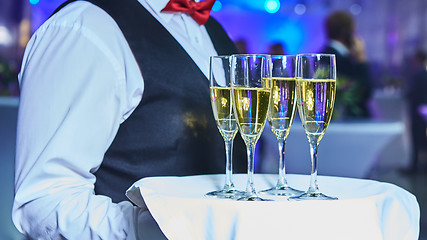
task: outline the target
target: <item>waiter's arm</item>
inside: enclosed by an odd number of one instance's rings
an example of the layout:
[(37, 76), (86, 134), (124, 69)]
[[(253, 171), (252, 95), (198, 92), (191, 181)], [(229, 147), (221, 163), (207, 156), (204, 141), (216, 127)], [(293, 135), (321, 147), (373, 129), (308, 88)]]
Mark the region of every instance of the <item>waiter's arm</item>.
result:
[[(142, 77), (139, 87), (130, 85), (127, 78), (128, 71), (138, 68), (136, 63), (129, 63), (123, 59), (128, 50), (115, 43), (122, 40), (120, 34), (107, 36), (92, 31), (91, 26), (114, 26), (112, 19), (105, 17), (105, 22), (92, 22), (87, 17), (102, 12), (86, 13), (64, 9), (61, 14), (78, 14), (63, 21), (55, 16), (40, 28), (30, 41), (26, 50), (20, 75), (21, 96), (18, 120), (15, 188), (16, 192), (13, 209), (13, 221), (19, 230), (35, 239), (135, 239), (135, 227), (147, 211), (135, 207), (129, 202), (113, 203), (109, 197), (94, 194), (94, 184), (96, 180), (93, 174), (101, 164), (105, 152), (114, 138), (120, 124), (138, 103), (142, 94)], [(88, 8), (83, 11), (91, 11), (95, 8)]]

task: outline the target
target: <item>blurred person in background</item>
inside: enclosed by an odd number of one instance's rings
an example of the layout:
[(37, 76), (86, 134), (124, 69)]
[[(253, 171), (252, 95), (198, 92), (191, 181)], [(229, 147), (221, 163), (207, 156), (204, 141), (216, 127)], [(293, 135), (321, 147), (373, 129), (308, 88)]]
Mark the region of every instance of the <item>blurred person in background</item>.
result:
[[(19, 77), (21, 92), (18, 122), (15, 177), (15, 196), (12, 216), (15, 226), (30, 239), (165, 239), (147, 209), (137, 207), (127, 200), (125, 192), (135, 181), (148, 176), (176, 176), (225, 172), (225, 159), (224, 142), (217, 129), (211, 107), (208, 76), (210, 56), (238, 53), (235, 46), (219, 23), (208, 15), (215, 0), (208, 0), (199, 2), (156, 0), (88, 0), (84, 1), (68, 1), (35, 32), (27, 46)], [(235, 148), (235, 169), (245, 170), (245, 149), (242, 140)]]
[(360, 39), (355, 37), (355, 23), (352, 17), (349, 13), (342, 11), (337, 11), (332, 13), (327, 17), (325, 26), (328, 39), (328, 43), (322, 51), (322, 53), (336, 54), (337, 84), (337, 109), (341, 109), (342, 118), (369, 118), (370, 114), (368, 106), (368, 103), (372, 95), (372, 88), (373, 86), (366, 57), (364, 42)]
[(412, 145), (411, 158), (411, 166), (405, 171), (412, 172), (417, 172), (420, 168), (420, 159), (421, 153), (426, 152), (427, 148), (426, 129), (427, 125), (425, 119), (421, 115), (419, 111), (419, 106), (427, 104), (427, 56), (425, 52), (419, 49), (414, 55), (410, 64), (410, 69), (406, 92), (406, 97), (408, 102)]
[(283, 43), (277, 42), (278, 43), (273, 43), (269, 45), (268, 54), (273, 55), (285, 55), (286, 53), (285, 48)]
[(236, 41), (235, 42), (236, 47), (239, 54), (246, 54), (250, 53), (248, 51), (248, 44), (246, 40), (242, 38), (243, 39), (240, 39)]

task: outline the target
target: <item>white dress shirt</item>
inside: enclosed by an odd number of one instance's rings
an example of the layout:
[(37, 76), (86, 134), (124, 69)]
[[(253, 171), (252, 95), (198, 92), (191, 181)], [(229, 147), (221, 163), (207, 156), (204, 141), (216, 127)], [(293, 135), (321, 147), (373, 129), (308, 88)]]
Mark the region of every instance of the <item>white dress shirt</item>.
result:
[[(152, 229), (142, 223), (151, 217), (147, 210), (135, 207), (129, 202), (113, 203), (109, 197), (94, 194), (95, 172), (102, 163), (104, 154), (113, 140), (121, 123), (129, 116), (139, 103), (144, 94), (144, 82), (139, 67), (120, 29), (111, 17), (99, 8), (85, 1), (77, 1), (68, 5), (45, 22), (33, 35), (26, 49), (19, 78), (21, 90), (18, 125), (15, 182), (15, 197), (13, 209), (13, 221), (19, 230), (34, 239), (144, 239), (144, 228)], [(199, 26), (189, 15), (180, 13), (160, 13), (161, 9), (166, 5), (167, 0), (140, 0), (141, 4), (163, 25), (182, 46), (204, 74), (208, 77), (209, 65), (209, 56), (217, 54), (204, 26)]]
[(330, 40), (329, 45), (330, 47), (334, 48), (337, 52), (343, 56), (345, 56), (349, 55), (349, 50), (344, 44), (339, 41), (335, 40), (331, 39), (333, 40)]

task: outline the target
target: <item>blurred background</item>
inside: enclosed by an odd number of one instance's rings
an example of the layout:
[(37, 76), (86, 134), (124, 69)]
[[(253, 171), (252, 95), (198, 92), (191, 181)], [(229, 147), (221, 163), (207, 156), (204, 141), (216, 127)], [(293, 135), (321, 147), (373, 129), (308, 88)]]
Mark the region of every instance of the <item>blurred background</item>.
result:
[[(329, 42), (325, 27), (325, 20), (333, 12), (339, 10), (347, 12), (355, 21), (355, 35), (363, 44), (371, 81), (371, 94), (368, 99), (369, 117), (348, 117), (340, 108), (346, 104), (337, 102), (335, 109), (337, 113), (320, 145), (319, 158), (319, 174), (373, 179), (394, 183), (416, 195), (421, 207), (421, 239), (426, 239), (427, 231), (426, 224), (427, 192), (422, 190), (427, 182), (426, 172), (427, 160), (425, 115), (425, 98), (420, 99), (413, 97), (427, 95), (426, 61), (427, 39), (427, 1), (423, 0), (267, 0), (217, 0), (213, 8), (212, 14), (224, 27), (242, 53), (319, 53)], [(63, 1), (59, 0), (0, 0), (0, 154), (2, 187), (0, 225), (0, 239), (24, 239), (14, 227), (10, 219), (11, 205), (13, 197), (13, 170), (17, 108), (19, 101), (19, 90), (17, 78), (24, 49), (31, 35)], [(296, 119), (286, 143), (286, 161), (288, 173), (310, 174), (309, 147), (300, 122)], [(276, 173), (278, 166), (278, 152), (275, 139), (267, 125), (257, 151), (256, 172)], [(347, 94), (347, 101), (352, 102), (351, 94)]]

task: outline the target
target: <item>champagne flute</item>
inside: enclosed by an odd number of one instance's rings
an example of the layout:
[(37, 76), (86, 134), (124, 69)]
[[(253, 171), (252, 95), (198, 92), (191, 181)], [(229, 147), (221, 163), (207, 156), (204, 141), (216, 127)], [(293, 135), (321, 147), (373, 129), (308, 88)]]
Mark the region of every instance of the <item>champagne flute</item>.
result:
[(271, 91), (271, 62), (270, 55), (261, 55), (250, 54), (246, 55), (232, 55), (232, 71), (231, 78), (232, 82), (233, 106), (239, 130), (247, 148), (248, 166), (248, 178), (245, 196), (237, 200), (254, 201), (261, 201), (266, 200), (259, 197), (256, 192), (253, 181), (254, 167), (254, 157), (256, 144), (264, 128), (266, 121)]
[(285, 143), (294, 119), (296, 108), (296, 67), (297, 67), (295, 55), (277, 55), (275, 56), (271, 56), (272, 62), (272, 92), (270, 98), (270, 104), (268, 114), (268, 119), (270, 127), (278, 142), (279, 156), (279, 176), (275, 187), (261, 191), (263, 193), (279, 196), (293, 196), (302, 194), (303, 192), (289, 186), (287, 182), (284, 158), (285, 152)]
[(292, 200), (335, 200), (338, 198), (328, 196), (320, 192), (317, 181), (317, 156), (318, 146), (330, 122), (332, 116), (336, 92), (336, 66), (335, 55), (329, 54), (302, 54), (297, 56), (298, 60), (297, 74), (298, 78), (297, 83), (297, 103), (300, 117), (310, 145), (311, 161), (312, 164), (310, 186), (306, 192), (299, 196), (291, 197)]
[(238, 130), (235, 116), (233, 110), (230, 75), (231, 56), (210, 56), (210, 76), (209, 74), (210, 85), (211, 101), (214, 117), (218, 128), (225, 142), (226, 158), (226, 164), (225, 183), (223, 189), (206, 193), (206, 196), (221, 198), (239, 198), (243, 196), (245, 192), (236, 190), (232, 181), (232, 156), (233, 142)]

